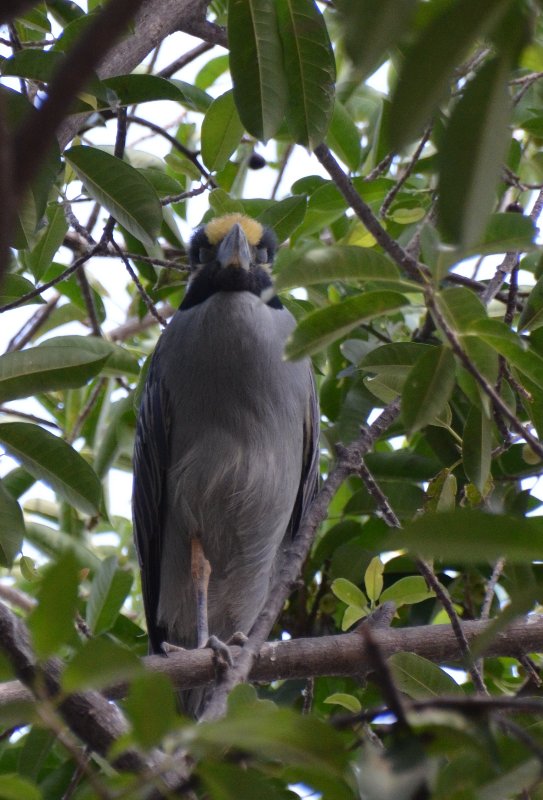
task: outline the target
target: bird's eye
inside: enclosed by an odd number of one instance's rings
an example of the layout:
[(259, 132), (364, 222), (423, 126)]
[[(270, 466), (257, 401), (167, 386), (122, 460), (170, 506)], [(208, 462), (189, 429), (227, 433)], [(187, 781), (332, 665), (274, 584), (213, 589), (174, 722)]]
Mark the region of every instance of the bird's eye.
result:
[(256, 262), (264, 264), (269, 262), (269, 257), (267, 248), (257, 248), (256, 253)]
[(199, 248), (199, 259), (200, 263), (208, 263), (212, 261), (214, 257), (214, 251), (208, 248)]

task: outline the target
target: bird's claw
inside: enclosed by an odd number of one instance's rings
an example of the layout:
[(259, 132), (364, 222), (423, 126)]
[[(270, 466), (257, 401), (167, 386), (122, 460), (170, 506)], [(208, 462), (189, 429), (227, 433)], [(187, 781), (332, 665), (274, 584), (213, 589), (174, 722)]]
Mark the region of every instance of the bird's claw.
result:
[(229, 645), (230, 644), (222, 642), (216, 635), (210, 635), (205, 647), (212, 648), (214, 661), (217, 672), (222, 673), (229, 667), (233, 667), (233, 660)]
[(236, 645), (242, 647), (247, 643), (248, 639), (247, 635), (241, 631), (237, 631), (228, 639), (227, 644), (229, 646)]
[(167, 642), (162, 642), (160, 646), (161, 650), (165, 655), (169, 655), (171, 653), (182, 651), (186, 651), (186, 648)]

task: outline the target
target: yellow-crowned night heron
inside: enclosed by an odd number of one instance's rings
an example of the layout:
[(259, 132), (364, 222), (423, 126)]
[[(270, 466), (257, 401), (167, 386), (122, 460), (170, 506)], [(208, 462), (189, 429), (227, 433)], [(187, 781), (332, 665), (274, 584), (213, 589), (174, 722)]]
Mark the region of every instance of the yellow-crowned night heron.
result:
[[(195, 231), (190, 246), (191, 277), (184, 300), (159, 341), (151, 363), (142, 397), (135, 444), (133, 505), (135, 538), (141, 568), (143, 593), (151, 651), (160, 652), (164, 641), (188, 648), (205, 645), (209, 633), (226, 642), (237, 630), (247, 634), (265, 602), (280, 548), (295, 534), (302, 514), (317, 485), (318, 406), (309, 361), (287, 362), (283, 355), (285, 342), (295, 322), (273, 291), (270, 273), (276, 247), (275, 235), (256, 221), (238, 213), (216, 218)], [(183, 694), (182, 703), (186, 712), (198, 717), (205, 704), (206, 691), (197, 688)]]

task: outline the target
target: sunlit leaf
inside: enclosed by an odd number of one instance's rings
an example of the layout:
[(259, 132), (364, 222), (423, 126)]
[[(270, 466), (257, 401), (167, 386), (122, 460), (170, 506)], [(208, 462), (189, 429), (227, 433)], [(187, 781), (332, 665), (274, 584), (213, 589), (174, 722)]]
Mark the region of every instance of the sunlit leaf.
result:
[(0, 442), (10, 454), (24, 466), (37, 480), (42, 480), (67, 501), (88, 515), (98, 513), (102, 495), (101, 483), (90, 465), (67, 443), (35, 424), (24, 422), (0, 423)]
[(396, 292), (384, 291), (369, 291), (363, 294), (349, 298), (337, 304), (312, 312), (301, 321), (287, 342), (285, 350), (286, 354), (289, 359), (295, 360), (318, 351), (347, 333), (362, 323), (387, 313), (396, 311), (409, 304), (407, 298)]
[(118, 562), (116, 556), (110, 556), (104, 560), (93, 578), (90, 595), (87, 604), (86, 620), (92, 633), (98, 635), (105, 632), (111, 628), (115, 621), (122, 605), (131, 588), (133, 577), (129, 570), (118, 568)]

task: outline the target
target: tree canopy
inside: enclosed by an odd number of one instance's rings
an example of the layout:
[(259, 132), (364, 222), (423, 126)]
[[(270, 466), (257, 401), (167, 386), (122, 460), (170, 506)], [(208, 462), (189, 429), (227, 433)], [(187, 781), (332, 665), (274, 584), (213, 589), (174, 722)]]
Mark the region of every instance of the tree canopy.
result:
[[(0, 331), (9, 331), (0, 360), (0, 665), (1, 673), (0, 798), (186, 798), (284, 800), (300, 795), (335, 800), (542, 798), (543, 743), (541, 686), (543, 518), (538, 480), (543, 468), (543, 264), (537, 226), (543, 205), (543, 7), (539, 0), (111, 0), (8, 0), (0, 9)], [(277, 292), (298, 321), (284, 357), (312, 357), (322, 411), (321, 486), (282, 562), (268, 602), (233, 665), (217, 676), (209, 649), (149, 657), (130, 515), (118, 513), (119, 473), (129, 475), (138, 403), (148, 357), (186, 291), (190, 226), (228, 212), (243, 212), (272, 227), (281, 245), (273, 272)], [(175, 689), (213, 681), (221, 717), (197, 725), (176, 713)], [(171, 41), (183, 41), (184, 51), (172, 54)]]

